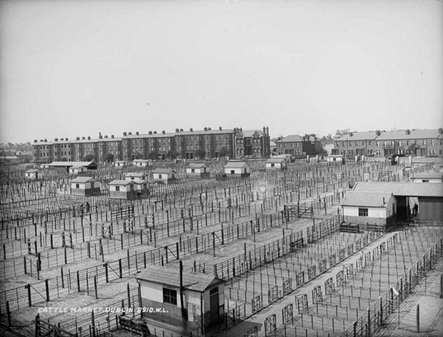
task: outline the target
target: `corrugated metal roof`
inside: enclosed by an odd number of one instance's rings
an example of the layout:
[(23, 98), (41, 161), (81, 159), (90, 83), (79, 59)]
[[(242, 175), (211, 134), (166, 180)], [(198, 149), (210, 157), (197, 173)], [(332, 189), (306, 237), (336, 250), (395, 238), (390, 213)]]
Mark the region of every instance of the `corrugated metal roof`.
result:
[(372, 207), (385, 208), (387, 203), (390, 198), (394, 198), (393, 193), (381, 192), (362, 192), (348, 191), (345, 196), (341, 203), (342, 206), (357, 206)]
[(71, 183), (81, 183), (92, 182), (96, 182), (97, 180), (91, 177), (76, 177), (75, 179), (71, 180)]
[(392, 193), (396, 196), (425, 197), (443, 197), (443, 183), (423, 183), (401, 182), (359, 182), (354, 185), (353, 191), (362, 192), (385, 192)]
[[(180, 276), (178, 267), (175, 269), (153, 265), (149, 265), (144, 271), (139, 274), (136, 278), (142, 280), (159, 284), (176, 287), (180, 287)], [(183, 285), (185, 289), (201, 292), (204, 292), (207, 288), (213, 284), (219, 284), (224, 282), (211, 275), (198, 273), (192, 273), (187, 271), (183, 271)]]
[(230, 161), (223, 167), (228, 168), (241, 168), (248, 167), (247, 163), (242, 161)]

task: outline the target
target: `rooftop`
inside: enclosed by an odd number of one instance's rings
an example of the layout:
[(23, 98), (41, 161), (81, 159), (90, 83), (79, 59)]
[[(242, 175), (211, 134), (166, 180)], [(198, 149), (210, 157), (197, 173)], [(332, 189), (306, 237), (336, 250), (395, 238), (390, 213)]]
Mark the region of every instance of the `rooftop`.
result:
[(423, 197), (443, 197), (443, 183), (422, 184), (407, 182), (359, 182), (354, 185), (353, 191), (362, 192), (383, 192), (392, 193), (396, 196)]
[[(176, 287), (180, 287), (180, 283), (179, 268), (175, 269), (153, 265), (149, 265), (146, 269), (137, 276), (137, 279)], [(211, 275), (199, 273), (194, 273), (186, 271), (183, 271), (183, 285), (186, 289), (200, 292), (204, 292), (207, 288), (213, 284), (223, 283), (223, 281), (218, 279)]]
[(341, 203), (342, 206), (357, 206), (374, 207), (385, 208), (389, 199), (394, 197), (392, 193), (384, 192), (362, 192), (348, 191), (345, 196)]

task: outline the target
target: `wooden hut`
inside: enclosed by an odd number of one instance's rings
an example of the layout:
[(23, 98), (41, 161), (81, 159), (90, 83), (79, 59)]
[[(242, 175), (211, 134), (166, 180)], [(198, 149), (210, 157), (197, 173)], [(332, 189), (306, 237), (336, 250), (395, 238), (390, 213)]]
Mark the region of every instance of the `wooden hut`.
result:
[(139, 196), (138, 195), (135, 182), (131, 180), (114, 180), (109, 183), (110, 198), (113, 199), (126, 199), (128, 200), (135, 199)]
[(228, 178), (240, 177), (242, 178), (251, 176), (250, 175), (250, 168), (246, 162), (242, 161), (229, 161), (224, 167), (224, 172)]
[(157, 168), (152, 171), (153, 179), (155, 181), (163, 181), (166, 185), (169, 181), (177, 179), (176, 178), (176, 171), (172, 169), (161, 168)]
[(83, 196), (86, 197), (94, 195), (100, 194), (100, 183), (95, 179), (91, 177), (76, 177), (75, 179), (71, 180), (70, 184), (71, 188), (71, 195)]
[(186, 176), (189, 178), (209, 178), (210, 174), (210, 173), (206, 164), (202, 163), (191, 163), (186, 169)]

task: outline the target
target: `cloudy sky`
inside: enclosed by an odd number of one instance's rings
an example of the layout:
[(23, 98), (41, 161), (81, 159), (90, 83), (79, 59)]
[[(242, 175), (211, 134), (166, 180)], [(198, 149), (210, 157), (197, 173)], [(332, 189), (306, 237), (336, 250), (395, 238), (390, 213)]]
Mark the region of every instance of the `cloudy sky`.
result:
[(31, 142), (35, 139), (86, 136), (97, 137), (98, 133), (119, 136), (125, 131), (140, 132), (211, 127), (254, 129), (269, 126), (271, 136), (312, 133), (320, 135), (334, 134), (337, 129), (364, 131), (377, 129), (436, 128), (443, 126), (443, 6), (441, 0), (186, 0), (180, 0), (14, 1), (0, 1), (0, 142)]

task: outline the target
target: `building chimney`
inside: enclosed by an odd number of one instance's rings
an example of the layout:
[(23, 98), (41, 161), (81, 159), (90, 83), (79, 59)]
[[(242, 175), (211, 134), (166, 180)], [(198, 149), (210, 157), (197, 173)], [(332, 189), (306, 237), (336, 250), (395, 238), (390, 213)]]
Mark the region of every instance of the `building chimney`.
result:
[(208, 131), (211, 131), (211, 127), (208, 127)]
[(136, 131), (136, 135), (139, 135), (139, 133), (140, 132)]
[(220, 125), (219, 130), (222, 131), (222, 127)]
[(163, 129), (162, 134), (165, 134), (165, 130), (164, 131)]
[(99, 139), (102, 139), (103, 138), (101, 132), (99, 132)]
[(80, 137), (76, 137), (77, 142), (79, 139), (80, 141)]
[(208, 131), (208, 128), (206, 127), (204, 127), (204, 131)]
[(132, 132), (128, 132), (128, 135), (132, 135)]
[(37, 143), (37, 140), (35, 138), (34, 143)]
[(111, 138), (114, 138), (114, 135), (111, 135)]
[(176, 133), (179, 133), (179, 129), (177, 127), (175, 130)]
[(157, 131), (154, 131), (153, 134), (157, 134)]
[(82, 140), (85, 140), (85, 138), (86, 137), (82, 136)]
[(193, 132), (193, 128), (190, 128), (190, 132)]
[(152, 135), (152, 131), (149, 131), (148, 134), (151, 135)]
[(410, 135), (410, 131), (408, 128), (406, 131), (405, 129), (406, 135)]
[(105, 135), (104, 138), (108, 138), (108, 135)]
[(91, 138), (92, 137), (88, 136), (88, 140), (91, 140)]
[(58, 138), (54, 138), (54, 141), (57, 142), (58, 140)]
[(385, 205), (386, 204), (385, 197), (383, 197), (383, 205)]
[(181, 127), (180, 132), (183, 132), (183, 129)]
[(127, 132), (123, 132), (123, 136), (127, 136)]

